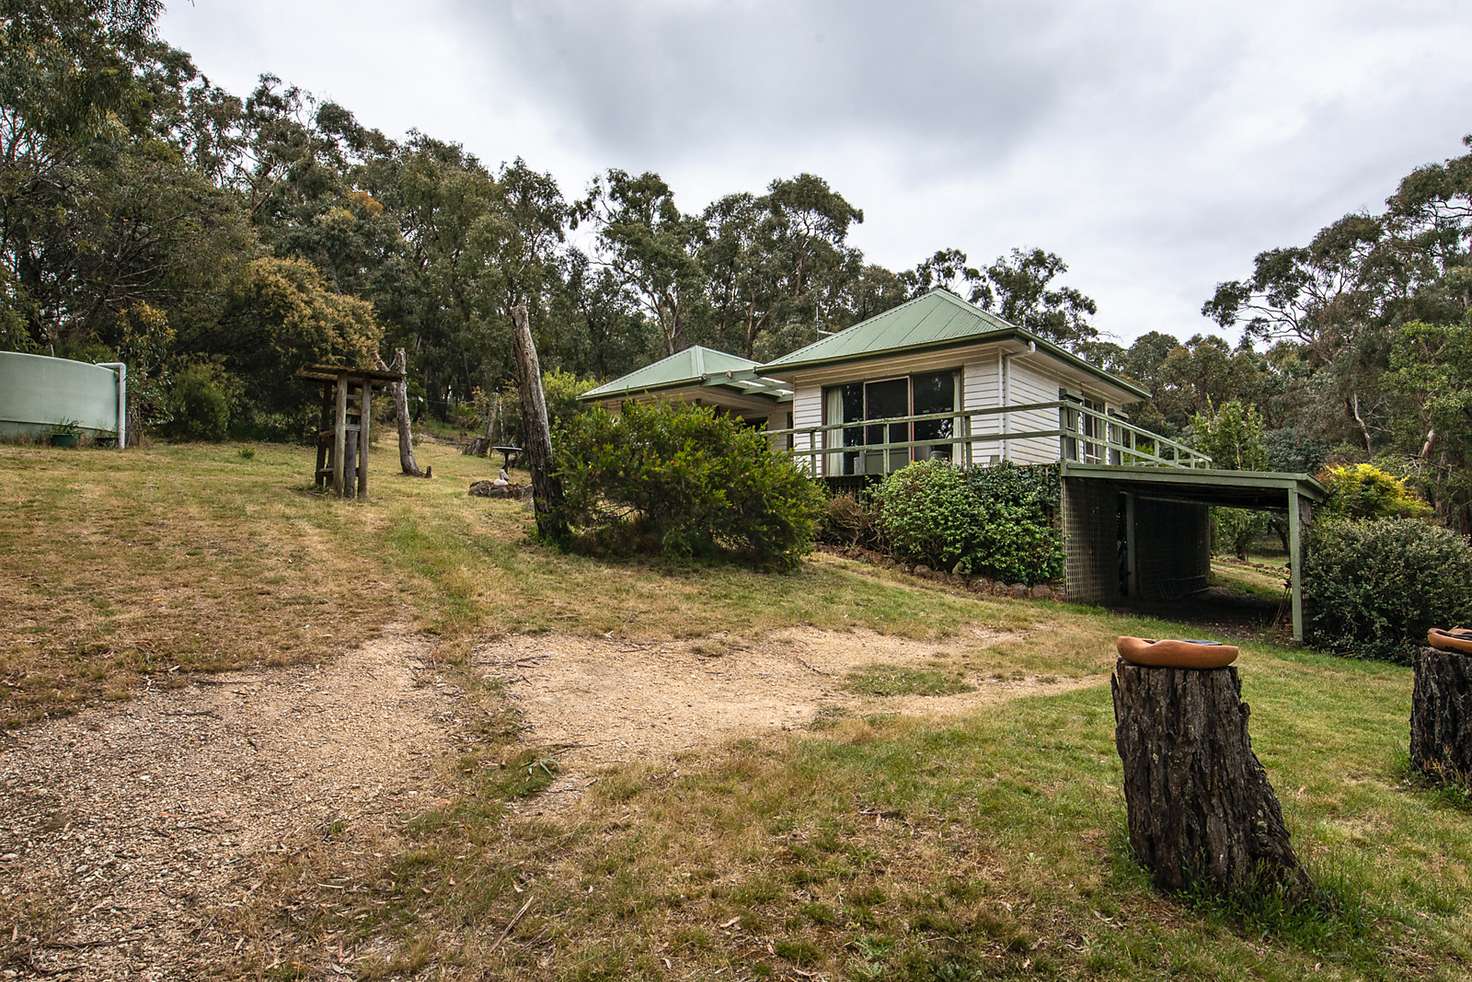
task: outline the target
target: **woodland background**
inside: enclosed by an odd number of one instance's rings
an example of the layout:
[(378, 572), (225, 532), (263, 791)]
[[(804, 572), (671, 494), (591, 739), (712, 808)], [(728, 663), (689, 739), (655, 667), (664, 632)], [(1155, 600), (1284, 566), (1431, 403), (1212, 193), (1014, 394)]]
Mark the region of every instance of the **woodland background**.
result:
[[(298, 439), (309, 426), (305, 388), (291, 378), (301, 364), (407, 350), (415, 402), (433, 418), (450, 418), (511, 377), (510, 308), (527, 302), (544, 367), (564, 377), (608, 379), (693, 342), (764, 359), (866, 318), (940, 285), (1153, 390), (1135, 421), (1183, 439), (1230, 402), (1251, 408), (1263, 427), (1269, 468), (1313, 472), (1328, 462), (1370, 460), (1408, 479), (1455, 529), (1472, 531), (1472, 151), (1414, 169), (1373, 213), (1349, 213), (1307, 241), (1243, 257), (1242, 275), (1203, 299), (1203, 313), (1218, 327), (1187, 338), (1151, 330), (1124, 347), (1094, 329), (1095, 302), (1060, 279), (1069, 269), (1061, 257), (1029, 244), (985, 264), (948, 245), (906, 271), (873, 264), (848, 239), (865, 212), (817, 174), (776, 177), (763, 189), (735, 190), (698, 211), (685, 211), (660, 175), (608, 169), (581, 188), (565, 188), (508, 148), (506, 163), (486, 164), (449, 139), (414, 131), (397, 140), (359, 123), (351, 111), (266, 74), (247, 95), (223, 91), (156, 33), (159, 0), (0, 1), (0, 348), (129, 363), (135, 421), (159, 436)], [(1448, 120), (1449, 151), (1466, 123)]]

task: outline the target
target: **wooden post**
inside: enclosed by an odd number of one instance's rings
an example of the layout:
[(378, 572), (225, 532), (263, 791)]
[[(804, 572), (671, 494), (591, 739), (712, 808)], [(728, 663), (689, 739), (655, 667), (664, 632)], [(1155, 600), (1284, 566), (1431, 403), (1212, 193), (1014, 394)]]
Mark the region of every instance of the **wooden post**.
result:
[(518, 382), (525, 435), (524, 450), (532, 478), (534, 510), (538, 531), (543, 538), (556, 543), (566, 543), (570, 533), (563, 508), (562, 485), (553, 470), (550, 430), (537, 353), (529, 325), (529, 316), (525, 302), (520, 302), (512, 310)]
[(1463, 786), (1472, 791), (1472, 656), (1424, 646), (1416, 655), (1411, 719), (1410, 754), (1413, 768), (1436, 783)]
[(368, 469), (372, 392), (372, 381), (365, 377), (361, 382), (358, 465), (357, 484), (357, 496), (360, 500), (368, 497)]
[(1290, 570), (1291, 607), (1293, 637), (1295, 641), (1302, 642), (1304, 637), (1302, 589), (1303, 585), (1303, 557), (1300, 506), (1300, 497), (1296, 488), (1288, 491), (1289, 556)]
[(339, 374), (336, 379), (336, 399), (334, 420), (333, 491), (339, 498), (345, 494), (345, 480), (346, 424), (348, 393), (347, 379), (345, 375)]
[(319, 391), (319, 410), (314, 441), (316, 448), (316, 459), (313, 484), (316, 488), (323, 489), (325, 485), (329, 445), (324, 433), (329, 427), (331, 420), (331, 392), (324, 384)]
[(1249, 707), (1240, 700), (1240, 683), (1235, 667), (1205, 670), (1137, 666), (1119, 659), (1112, 680), (1117, 746), (1123, 765), (1130, 843), (1135, 856), (1150, 872), (1157, 887), (1171, 891), (1199, 885), (1227, 895), (1281, 888), (1296, 899), (1305, 895), (1311, 886), (1293, 851), (1277, 799), (1252, 748), (1248, 732)]

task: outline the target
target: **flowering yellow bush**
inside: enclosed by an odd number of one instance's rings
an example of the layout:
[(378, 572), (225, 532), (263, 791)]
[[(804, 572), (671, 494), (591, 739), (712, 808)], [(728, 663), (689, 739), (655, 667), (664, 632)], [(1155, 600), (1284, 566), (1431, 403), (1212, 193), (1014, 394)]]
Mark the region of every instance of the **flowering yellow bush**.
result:
[(1329, 467), (1318, 476), (1330, 492), (1324, 507), (1328, 512), (1352, 518), (1423, 517), (1431, 514), (1431, 506), (1416, 494), (1402, 479), (1372, 464), (1362, 463)]

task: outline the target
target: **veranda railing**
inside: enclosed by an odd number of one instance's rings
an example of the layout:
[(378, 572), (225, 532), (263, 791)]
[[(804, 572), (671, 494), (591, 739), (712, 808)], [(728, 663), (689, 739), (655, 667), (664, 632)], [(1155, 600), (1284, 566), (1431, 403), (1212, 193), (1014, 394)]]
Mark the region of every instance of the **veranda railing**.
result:
[[(766, 431), (770, 437), (786, 438), (788, 454), (807, 462), (809, 471), (825, 473), (822, 458), (841, 458), (847, 454), (884, 453), (882, 471), (887, 473), (890, 452), (909, 451), (907, 457), (917, 456), (913, 451), (939, 447), (952, 447), (951, 457), (966, 465), (993, 462), (990, 457), (1008, 458), (1005, 448), (1010, 441), (1046, 439), (1056, 441), (1059, 459), (1093, 463), (1141, 465), (1180, 468), (1210, 468), (1210, 456), (1113, 415), (1070, 400), (1055, 401), (910, 415)], [(951, 435), (941, 437), (844, 445), (844, 432), (903, 424), (913, 436), (915, 423), (951, 420)], [(1037, 416), (1022, 420), (1023, 428), (1012, 429), (1017, 415), (1050, 412), (1059, 422), (1056, 426), (1037, 428)], [(995, 445), (1000, 451), (983, 460), (976, 459), (979, 446)], [(979, 420), (995, 421), (995, 425), (978, 425)]]

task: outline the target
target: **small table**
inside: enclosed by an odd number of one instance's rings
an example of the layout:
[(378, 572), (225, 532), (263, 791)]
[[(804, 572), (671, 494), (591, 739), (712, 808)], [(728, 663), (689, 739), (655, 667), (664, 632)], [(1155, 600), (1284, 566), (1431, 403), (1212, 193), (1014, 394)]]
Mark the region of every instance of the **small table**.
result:
[(522, 453), (522, 448), (514, 446), (495, 446), (490, 448), (503, 454), (503, 466), (509, 471), (512, 465), (514, 455)]

